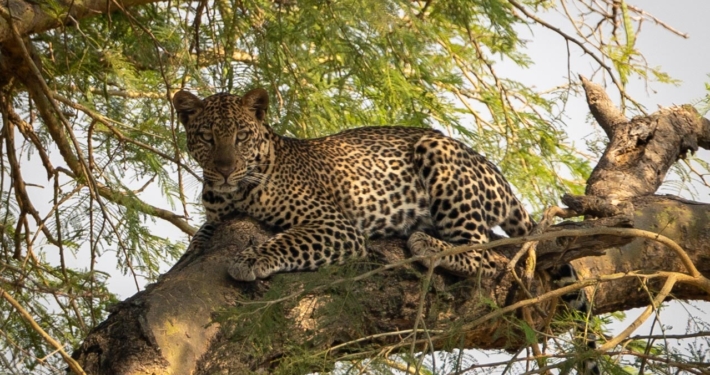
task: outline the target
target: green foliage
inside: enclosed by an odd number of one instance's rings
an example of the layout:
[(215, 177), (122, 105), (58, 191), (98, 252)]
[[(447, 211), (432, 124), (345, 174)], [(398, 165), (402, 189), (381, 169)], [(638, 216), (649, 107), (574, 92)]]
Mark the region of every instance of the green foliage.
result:
[[(281, 345), (284, 356), (273, 371), (277, 374), (300, 374), (315, 370), (326, 371), (332, 367), (332, 361), (323, 360), (329, 356), (319, 353), (312, 353), (309, 349), (325, 342), (332, 342), (340, 339), (324, 335), (324, 332), (337, 332), (358, 337), (364, 334), (362, 327), (363, 309), (370, 296), (355, 283), (329, 284), (332, 280), (351, 278), (362, 271), (362, 263), (355, 262), (341, 267), (324, 268), (316, 272), (300, 274), (296, 283), (290, 275), (275, 275), (268, 289), (260, 298), (261, 302), (237, 303), (235, 307), (229, 309), (220, 314), (216, 321), (226, 327), (233, 342), (250, 342), (250, 353), (258, 356), (263, 351), (273, 350), (274, 345)], [(295, 318), (306, 332), (299, 334), (293, 330), (292, 324)], [(279, 337), (279, 344), (274, 342), (274, 337)]]

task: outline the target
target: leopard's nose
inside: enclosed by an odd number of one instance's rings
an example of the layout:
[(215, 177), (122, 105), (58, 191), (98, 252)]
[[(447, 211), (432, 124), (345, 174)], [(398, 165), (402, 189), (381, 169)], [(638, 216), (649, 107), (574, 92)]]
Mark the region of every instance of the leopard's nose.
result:
[(236, 168), (232, 166), (221, 166), (216, 168), (219, 173), (225, 178), (225, 180), (229, 178), (230, 175), (234, 172)]

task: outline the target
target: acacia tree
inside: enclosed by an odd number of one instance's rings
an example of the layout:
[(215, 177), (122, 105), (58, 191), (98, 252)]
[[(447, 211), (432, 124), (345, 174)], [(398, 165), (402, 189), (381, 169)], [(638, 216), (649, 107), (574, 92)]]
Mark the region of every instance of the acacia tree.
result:
[[(243, 373), (260, 369), (296, 373), (330, 369), (334, 362), (384, 372), (408, 362), (417, 366), (427, 357), (414, 355), (442, 349), (483, 348), (532, 351), (514, 362), (545, 369), (570, 365), (567, 356), (548, 361), (544, 342), (566, 330), (551, 323), (552, 298), (585, 286), (594, 299), (594, 315), (643, 306), (656, 306), (666, 298), (709, 300), (708, 275), (708, 206), (653, 196), (673, 161), (710, 143), (709, 125), (688, 108), (670, 109), (629, 122), (626, 114), (647, 114), (625, 90), (630, 77), (670, 81), (662, 72), (648, 67), (634, 44), (641, 21), (663, 22), (623, 1), (520, 2), (511, 0), (407, 1), (64, 1), (40, 3), (11, 0), (0, 6), (0, 103), (3, 119), (0, 166), (0, 237), (2, 365), (11, 373), (54, 373), (69, 365), (74, 372), (103, 373)], [(185, 153), (185, 141), (168, 102), (177, 89), (187, 88), (204, 95), (224, 91), (240, 93), (258, 85), (272, 92), (271, 120), (277, 132), (307, 138), (354, 126), (392, 124), (436, 127), (461, 139), (497, 163), (528, 204), (538, 210), (558, 204), (557, 197), (566, 193), (620, 199), (623, 203), (569, 197), (563, 216), (581, 214), (606, 219), (564, 226), (532, 238), (550, 240), (563, 234), (580, 238), (542, 242), (522, 259), (537, 260), (538, 271), (574, 258), (585, 281), (552, 293), (549, 279), (532, 277), (531, 269), (501, 269), (496, 280), (462, 280), (414, 267), (396, 240), (372, 243), (373, 259), (311, 273), (278, 275), (268, 281), (239, 286), (229, 281), (223, 269), (225, 258), (269, 234), (244, 218), (219, 231), (213, 250), (175, 268), (146, 290), (120, 304), (108, 285), (110, 271), (156, 281), (161, 263), (173, 265), (200, 219), (195, 201), (200, 175)], [(497, 61), (508, 61), (524, 67), (530, 63), (518, 30), (528, 25), (549, 29), (592, 61), (620, 100), (618, 110), (601, 91), (587, 84), (591, 112), (611, 142), (593, 174), (589, 158), (567, 142), (558, 105), (583, 84), (570, 69), (568, 83), (543, 94), (497, 73)], [(651, 337), (618, 345), (628, 334), (604, 340), (601, 350), (580, 357), (612, 353), (624, 365), (673, 368), (692, 373), (707, 371), (700, 358), (708, 353), (675, 351)], [(536, 13), (561, 6), (574, 28), (548, 24)], [(495, 247), (503, 265), (512, 264), (523, 240), (507, 240), (510, 247)], [(682, 176), (701, 178), (708, 165), (697, 159), (678, 171)], [(471, 365), (458, 356), (455, 365), (428, 367), (463, 370)], [(115, 269), (100, 268), (102, 259), (115, 260)], [(164, 234), (167, 226), (180, 230), (183, 236)], [(706, 332), (688, 334), (705, 341)], [(573, 345), (557, 339), (558, 348)], [(78, 363), (68, 357), (74, 347)]]

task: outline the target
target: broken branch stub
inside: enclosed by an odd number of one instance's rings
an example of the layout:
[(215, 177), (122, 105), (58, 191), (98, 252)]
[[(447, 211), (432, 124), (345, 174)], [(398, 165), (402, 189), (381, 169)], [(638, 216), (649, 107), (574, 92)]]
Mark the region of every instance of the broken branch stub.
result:
[(586, 195), (623, 199), (650, 195), (656, 192), (671, 166), (690, 152), (695, 152), (700, 147), (707, 147), (710, 143), (710, 121), (704, 118), (691, 106), (676, 106), (662, 109), (655, 113), (647, 116), (640, 116), (627, 121), (614, 105), (601, 87), (581, 77), (586, 94), (590, 110), (599, 124), (607, 134), (610, 141), (602, 157), (592, 173), (587, 183)]

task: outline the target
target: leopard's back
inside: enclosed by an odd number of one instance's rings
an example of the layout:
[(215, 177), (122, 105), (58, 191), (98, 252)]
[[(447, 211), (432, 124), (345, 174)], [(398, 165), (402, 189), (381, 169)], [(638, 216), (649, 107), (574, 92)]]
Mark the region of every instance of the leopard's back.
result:
[[(428, 129), (405, 127), (365, 127), (342, 132), (332, 136), (308, 140), (288, 140), (284, 142), (283, 158), (276, 165), (285, 167), (282, 174), (280, 170), (275, 173), (285, 181), (274, 194), (293, 194), (290, 187), (304, 182), (291, 179), (294, 173), (307, 175), (313, 187), (309, 192), (308, 200), (319, 199), (331, 202), (349, 217), (357, 228), (369, 237), (405, 235), (417, 228), (431, 227), (428, 196), (422, 183), (418, 178), (413, 162), (415, 143), (425, 135), (439, 133)], [(272, 207), (276, 212), (284, 207)], [(298, 166), (297, 170), (291, 169), (292, 165)]]
[[(487, 239), (487, 232), (494, 226), (502, 224), (505, 231), (511, 235), (524, 235), (532, 226), (532, 221), (513, 194), (506, 180), (494, 165), (462, 143), (431, 129), (404, 127), (365, 127), (346, 131), (327, 137), (305, 140), (282, 138), (276, 144), (278, 158), (274, 162), (274, 168), (262, 194), (283, 198), (266, 200), (267, 205), (245, 209), (272, 225), (289, 227), (297, 223), (290, 221), (309, 212), (317, 201), (334, 205), (350, 219), (357, 228), (369, 237), (407, 235), (416, 230), (432, 230), (448, 240), (458, 243)], [(464, 220), (470, 227), (462, 232), (454, 229), (464, 225)]]

